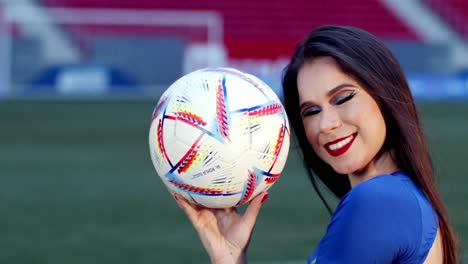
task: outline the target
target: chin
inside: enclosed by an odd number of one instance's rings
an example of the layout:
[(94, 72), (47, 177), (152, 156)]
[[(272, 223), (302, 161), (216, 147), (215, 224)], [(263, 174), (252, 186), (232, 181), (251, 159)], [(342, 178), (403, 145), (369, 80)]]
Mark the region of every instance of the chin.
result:
[(355, 172), (359, 170), (359, 168), (358, 166), (348, 165), (349, 166), (341, 164), (338, 166), (332, 166), (332, 167), (336, 173), (343, 174), (347, 175)]
[(351, 173), (352, 173), (352, 171), (343, 169), (335, 169), (334, 167), (334, 171), (339, 174), (347, 175)]

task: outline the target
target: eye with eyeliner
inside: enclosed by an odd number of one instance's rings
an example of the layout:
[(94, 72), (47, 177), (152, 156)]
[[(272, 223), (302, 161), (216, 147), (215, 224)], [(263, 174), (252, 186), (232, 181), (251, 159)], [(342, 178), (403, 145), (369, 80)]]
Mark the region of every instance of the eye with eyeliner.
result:
[(352, 91), (341, 93), (346, 95), (339, 95), (332, 99), (331, 103), (334, 105), (340, 105), (348, 101), (353, 98), (356, 94), (357, 92), (354, 90)]
[[(333, 105), (341, 105), (350, 100), (357, 94), (357, 90), (353, 90), (351, 91), (345, 91), (332, 98), (330, 102)], [(315, 115), (321, 112), (321, 108), (318, 106), (310, 106), (301, 111), (301, 115), (304, 119), (306, 117)]]
[(302, 111), (302, 117), (305, 117), (314, 115), (320, 112), (321, 111), (320, 107), (316, 106), (313, 106), (309, 107)]

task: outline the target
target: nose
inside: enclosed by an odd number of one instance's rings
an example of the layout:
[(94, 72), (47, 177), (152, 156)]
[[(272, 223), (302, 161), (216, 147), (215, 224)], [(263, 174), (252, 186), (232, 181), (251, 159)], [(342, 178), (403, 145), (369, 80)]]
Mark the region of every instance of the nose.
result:
[(320, 114), (320, 124), (319, 122), (320, 130), (321, 132), (326, 133), (331, 131), (341, 126), (342, 122), (340, 117), (338, 113), (332, 109), (323, 109), (321, 113)]

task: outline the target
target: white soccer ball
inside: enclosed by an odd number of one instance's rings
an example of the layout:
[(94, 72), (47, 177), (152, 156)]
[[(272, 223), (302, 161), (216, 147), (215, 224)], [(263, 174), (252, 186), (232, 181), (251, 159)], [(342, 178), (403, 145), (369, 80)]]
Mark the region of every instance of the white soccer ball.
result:
[(149, 144), (152, 161), (157, 172), (169, 191), (181, 195), (193, 203), (212, 208), (225, 208), (243, 205), (260, 193), (270, 188), (279, 177), (285, 164), (289, 150), (290, 132), (287, 116), (281, 102), (271, 88), (255, 76), (230, 68), (206, 68), (188, 74), (179, 79), (164, 92), (153, 112), (149, 134)]

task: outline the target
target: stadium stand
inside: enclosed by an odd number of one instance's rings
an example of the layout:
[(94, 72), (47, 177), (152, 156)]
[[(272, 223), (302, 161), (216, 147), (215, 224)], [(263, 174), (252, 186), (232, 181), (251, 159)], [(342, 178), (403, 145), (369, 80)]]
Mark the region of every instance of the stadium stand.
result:
[[(165, 87), (182, 74), (209, 65), (235, 67), (259, 76), (274, 88), (279, 90), (281, 72), (295, 45), (314, 28), (326, 24), (336, 24), (357, 26), (371, 32), (387, 42), (401, 63), (406, 72), (420, 74), (444, 74), (453, 72), (453, 46), (451, 41), (430, 41), (421, 29), (415, 26), (414, 20), (405, 19), (400, 12), (383, 0), (323, 0), (317, 1), (297, 0), (292, 3), (286, 0), (226, 1), (204, 0), (191, 1), (181, 0), (99, 0), (39, 0), (33, 3), (41, 11), (52, 18), (56, 15), (56, 23), (48, 24), (47, 33), (54, 32), (56, 37), (64, 39), (62, 45), (77, 51), (78, 60), (52, 60), (45, 55), (61, 55), (54, 46), (53, 53), (45, 53), (45, 44), (49, 38), (47, 34), (12, 34), (11, 79), (19, 88), (10, 91), (26, 91), (21, 85), (35, 90), (39, 85), (55, 89), (63, 83), (67, 84), (67, 88), (92, 85), (75, 81), (93, 78), (75, 78), (80, 70), (94, 73), (97, 80), (110, 80), (108, 89), (114, 91), (114, 86), (126, 87), (137, 84), (139, 94), (147, 94)], [(214, 15), (215, 19), (201, 26), (186, 23), (169, 25), (141, 22), (138, 18), (170, 17), (187, 18), (180, 11), (187, 11), (198, 15), (196, 19), (207, 20), (206, 14)], [(459, 8), (459, 15), (468, 12), (468, 5), (456, 0), (425, 0), (420, 2), (440, 13), (438, 6), (445, 11)], [(209, 42), (211, 29), (209, 25), (220, 25), (222, 42)], [(26, 32), (33, 27), (29, 27), (28, 16), (20, 17), (17, 21), (26, 21), (16, 28), (14, 23), (9, 25), (16, 31)], [(91, 22), (79, 15), (88, 12), (95, 14)], [(70, 17), (72, 22), (63, 21), (63, 13)], [(114, 22), (97, 22), (104, 17)], [(35, 58), (32, 64), (23, 58)], [(114, 14), (128, 14), (125, 19)], [(68, 80), (62, 83), (56, 80)], [(123, 82), (119, 80), (133, 80)]]
[[(378, 0), (366, 0), (349, 2), (345, 0), (314, 1), (300, 0), (292, 4), (285, 0), (276, 1), (272, 2), (268, 0), (251, 1), (247, 0), (231, 1), (220, 1), (210, 0), (188, 1), (181, 0), (165, 1), (137, 0), (130, 1), (120, 0), (105, 0), (101, 1), (85, 0), (42, 0), (42, 4), (49, 7), (140, 9), (174, 9), (197, 10), (211, 10), (219, 12), (223, 17), (225, 34), (224, 43), (228, 50), (230, 58), (269, 58), (274, 59), (282, 55), (289, 56), (296, 42), (303, 37), (313, 28), (325, 24), (345, 24), (357, 26), (367, 30), (385, 39), (395, 41), (419, 41), (419, 36), (400, 20)], [(107, 30), (102, 27), (88, 27), (87, 30)], [(145, 32), (144, 28), (134, 29), (130, 30)], [(74, 32), (83, 32), (83, 27)]]
[(447, 23), (460, 34), (466, 39), (468, 39), (468, 1), (462, 0), (424, 0), (432, 9), (435, 12)]

